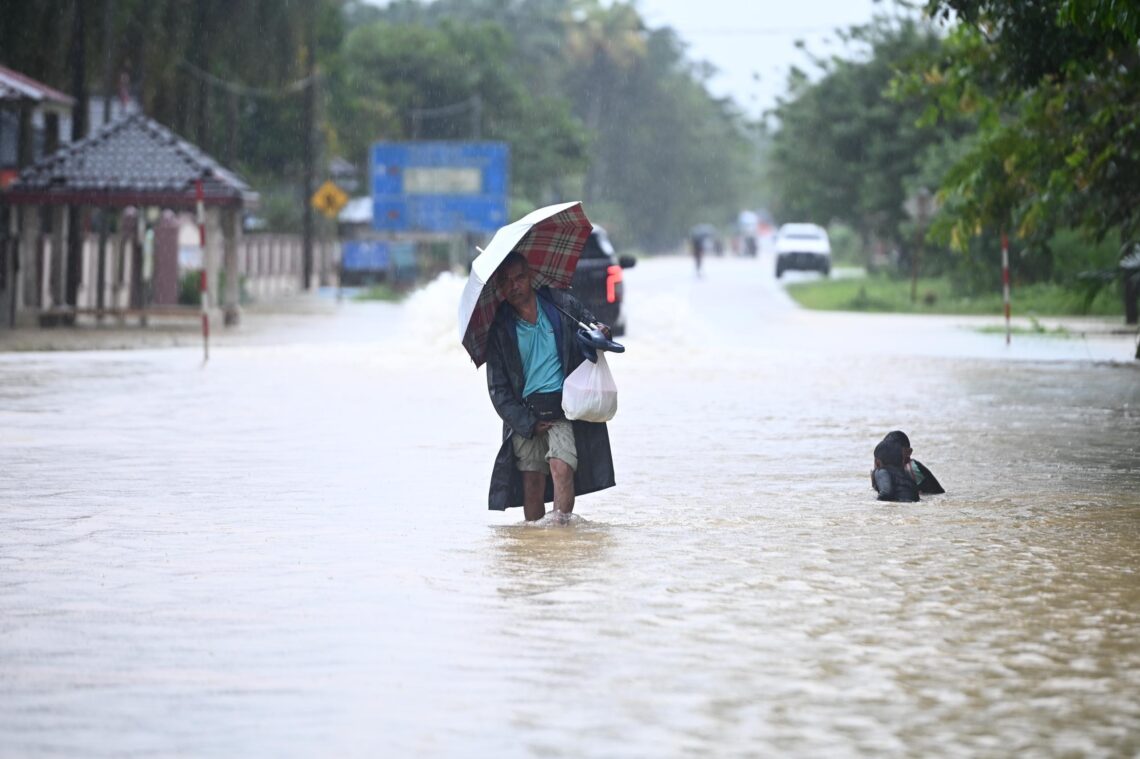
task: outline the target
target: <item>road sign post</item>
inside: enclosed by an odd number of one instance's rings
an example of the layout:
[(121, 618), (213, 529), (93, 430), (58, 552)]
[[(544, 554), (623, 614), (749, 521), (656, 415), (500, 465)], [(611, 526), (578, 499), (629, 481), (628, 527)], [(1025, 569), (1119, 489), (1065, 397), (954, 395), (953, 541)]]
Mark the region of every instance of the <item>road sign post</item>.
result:
[(1003, 306), (1005, 321), (1005, 342), (1007, 346), (1011, 344), (1011, 307), (1010, 284), (1009, 261), (1009, 245), (1008, 236), (1003, 229), (1001, 236), (1001, 255), (1002, 277)]
[(349, 199), (346, 193), (330, 180), (326, 180), (314, 194), (310, 201), (313, 207), (328, 218), (335, 219), (340, 210), (346, 205)]

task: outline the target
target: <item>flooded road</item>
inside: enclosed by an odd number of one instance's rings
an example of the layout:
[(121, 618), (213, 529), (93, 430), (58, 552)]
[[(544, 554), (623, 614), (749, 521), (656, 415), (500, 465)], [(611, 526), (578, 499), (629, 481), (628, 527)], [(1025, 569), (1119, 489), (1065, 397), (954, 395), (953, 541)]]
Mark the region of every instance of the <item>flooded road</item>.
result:
[[(485, 494), (501, 425), (454, 331), (461, 280), (441, 279), (403, 304), (349, 304), (300, 328), (229, 341), (200, 369), (198, 349), (0, 355), (0, 757), (138, 756), (1135, 756), (1140, 747), (1140, 380), (1130, 338), (1004, 338), (963, 327), (965, 320), (810, 313), (794, 308), (763, 262), (712, 258), (698, 281), (686, 259), (645, 260), (628, 273), (629, 351), (609, 361), (621, 390), (621, 409), (610, 427), (618, 487), (579, 499), (575, 528), (523, 527), (521, 511), (487, 512)], [(877, 504), (867, 478), (875, 443), (898, 427), (950, 492), (913, 504)]]

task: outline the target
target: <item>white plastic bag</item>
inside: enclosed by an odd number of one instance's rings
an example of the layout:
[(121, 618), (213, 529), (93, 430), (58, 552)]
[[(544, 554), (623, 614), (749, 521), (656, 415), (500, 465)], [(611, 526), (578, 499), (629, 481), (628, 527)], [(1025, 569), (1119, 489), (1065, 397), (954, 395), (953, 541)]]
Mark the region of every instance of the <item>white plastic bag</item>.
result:
[(617, 387), (609, 368), (603, 351), (597, 351), (598, 359), (596, 363), (585, 360), (565, 379), (562, 394), (563, 410), (567, 419), (594, 422), (606, 422), (613, 418), (617, 410)]

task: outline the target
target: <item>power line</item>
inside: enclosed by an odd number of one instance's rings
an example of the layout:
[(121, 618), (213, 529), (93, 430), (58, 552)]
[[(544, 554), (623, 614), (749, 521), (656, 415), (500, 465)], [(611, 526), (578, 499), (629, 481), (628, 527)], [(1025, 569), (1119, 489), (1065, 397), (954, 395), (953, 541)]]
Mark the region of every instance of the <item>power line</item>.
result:
[(764, 28), (748, 29), (715, 28), (705, 29), (677, 29), (678, 33), (682, 36), (778, 36), (794, 37), (801, 35), (816, 35), (836, 33), (840, 29), (833, 27), (807, 27), (803, 28), (765, 29)]
[(672, 27), (674, 31), (680, 35), (735, 36), (792, 36), (804, 34), (826, 34), (838, 32), (844, 27), (831, 25), (833, 26), (788, 27), (708, 27), (704, 28)]
[(467, 112), (471, 113), (471, 123), (472, 137), (478, 139), (481, 135), (481, 126), (483, 105), (481, 96), (477, 92), (463, 101), (438, 107), (412, 108), (408, 112), (412, 120), (412, 138), (418, 140), (422, 119), (449, 118)]
[(467, 112), (478, 107), (479, 103), (478, 99), (479, 95), (474, 95), (464, 100), (453, 104), (443, 106), (427, 108), (417, 108), (409, 109), (409, 113), (414, 117), (419, 118), (424, 118), (445, 117)]
[(254, 87), (222, 79), (197, 67), (184, 59), (177, 63), (194, 76), (218, 88), (237, 95), (274, 99), (300, 92), (306, 89), (316, 77), (316, 75), (305, 77), (289, 83), (277, 89)]

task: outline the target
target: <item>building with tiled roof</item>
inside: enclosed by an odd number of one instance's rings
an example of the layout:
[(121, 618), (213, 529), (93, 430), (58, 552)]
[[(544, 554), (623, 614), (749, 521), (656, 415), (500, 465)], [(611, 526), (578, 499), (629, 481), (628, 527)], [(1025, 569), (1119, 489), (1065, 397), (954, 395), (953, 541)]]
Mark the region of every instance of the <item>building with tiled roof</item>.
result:
[(71, 108), (74, 104), (74, 99), (64, 93), (4, 66), (0, 66), (0, 100), (27, 100), (39, 103), (53, 103)]
[[(174, 303), (178, 298), (179, 274), (177, 235), (161, 250), (161, 210), (194, 211), (201, 193), (206, 244), (203, 253), (208, 308), (221, 306), (227, 324), (237, 323), (240, 273), (238, 259), (242, 212), (257, 204), (259, 196), (242, 179), (193, 145), (138, 111), (131, 111), (85, 138), (64, 146), (21, 171), (9, 188), (0, 192), (0, 210), (10, 219), (3, 229), (16, 231), (16, 240), (0, 240), (0, 309), (9, 323), (72, 324), (84, 310), (98, 315), (135, 313), (145, 320), (148, 310)], [(219, 291), (221, 267), (227, 272), (226, 289)]]
[(66, 139), (75, 102), (70, 96), (7, 67), (0, 66), (0, 191), (8, 186), (17, 176), (19, 169), (36, 161), (46, 153), (52, 152)]
[(4, 201), (13, 205), (80, 205), (106, 207), (155, 206), (176, 209), (193, 209), (196, 203), (196, 182), (202, 180), (205, 205), (247, 209), (257, 203), (259, 197), (243, 180), (197, 148), (139, 112), (133, 112), (107, 125), (89, 137), (66, 146), (23, 171), (3, 196)]

